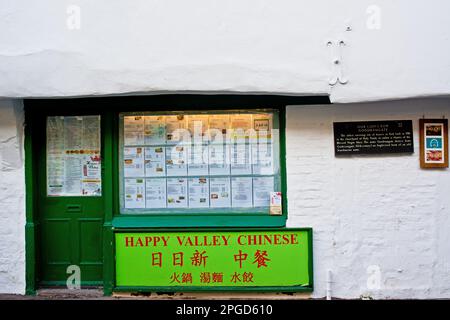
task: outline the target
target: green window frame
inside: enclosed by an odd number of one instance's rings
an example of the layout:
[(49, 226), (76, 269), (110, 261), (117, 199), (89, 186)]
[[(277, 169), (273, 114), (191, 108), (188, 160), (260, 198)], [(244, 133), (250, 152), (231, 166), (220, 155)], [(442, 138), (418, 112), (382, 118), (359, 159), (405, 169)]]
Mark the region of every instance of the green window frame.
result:
[[(113, 157), (114, 165), (113, 175), (114, 197), (114, 215), (112, 223), (115, 228), (143, 227), (271, 227), (282, 227), (286, 226), (287, 212), (286, 184), (285, 141), (285, 107), (260, 107), (256, 106), (241, 108), (223, 106), (219, 107), (213, 106), (200, 109), (195, 107), (186, 107), (182, 106), (169, 108), (141, 107), (136, 108), (129, 107), (121, 108), (114, 113)], [(270, 215), (267, 208), (250, 208), (244, 210), (229, 208), (189, 209), (162, 210), (144, 210), (138, 212), (131, 210), (125, 210), (122, 202), (123, 192), (123, 157), (122, 150), (123, 146), (122, 137), (123, 116), (130, 115), (157, 115), (177, 114), (181, 112), (187, 114), (251, 113), (271, 112), (273, 116), (274, 129), (278, 129), (276, 153), (278, 166), (278, 171), (275, 175), (275, 186), (282, 194), (282, 215)]]

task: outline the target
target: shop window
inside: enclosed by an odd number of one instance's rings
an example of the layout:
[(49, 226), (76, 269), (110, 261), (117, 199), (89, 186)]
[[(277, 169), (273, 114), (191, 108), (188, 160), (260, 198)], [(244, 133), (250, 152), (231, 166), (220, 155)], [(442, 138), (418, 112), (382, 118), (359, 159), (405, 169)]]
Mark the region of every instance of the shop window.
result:
[(216, 213), (237, 214), (256, 213), (269, 214), (271, 193), (281, 191), (279, 120), (278, 110), (265, 109), (263, 110), (226, 110), (206, 112), (179, 111), (175, 112), (125, 112), (119, 114), (119, 179), (120, 213), (125, 214), (179, 213), (186, 214)]
[(90, 116), (48, 116), (46, 128), (47, 134), (47, 139), (46, 143), (47, 149), (46, 155), (47, 165), (47, 196), (101, 196), (102, 190), (101, 184), (100, 115), (94, 115)]

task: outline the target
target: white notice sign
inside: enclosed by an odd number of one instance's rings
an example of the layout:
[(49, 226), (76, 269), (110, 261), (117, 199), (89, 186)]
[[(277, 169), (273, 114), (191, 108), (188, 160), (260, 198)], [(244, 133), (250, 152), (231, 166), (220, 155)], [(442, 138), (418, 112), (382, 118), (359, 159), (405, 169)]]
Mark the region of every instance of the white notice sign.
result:
[(232, 207), (253, 207), (252, 195), (253, 197), (252, 186), (252, 177), (234, 177), (231, 179), (232, 197)]

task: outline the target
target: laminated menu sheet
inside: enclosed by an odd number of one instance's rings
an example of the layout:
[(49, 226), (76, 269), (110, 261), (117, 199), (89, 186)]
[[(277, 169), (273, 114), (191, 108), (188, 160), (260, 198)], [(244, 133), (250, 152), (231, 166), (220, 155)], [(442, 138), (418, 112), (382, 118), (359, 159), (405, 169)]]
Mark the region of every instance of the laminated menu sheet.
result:
[(100, 196), (102, 191), (101, 182), (100, 118), (100, 116), (53, 116), (47, 118), (47, 194), (50, 196)]

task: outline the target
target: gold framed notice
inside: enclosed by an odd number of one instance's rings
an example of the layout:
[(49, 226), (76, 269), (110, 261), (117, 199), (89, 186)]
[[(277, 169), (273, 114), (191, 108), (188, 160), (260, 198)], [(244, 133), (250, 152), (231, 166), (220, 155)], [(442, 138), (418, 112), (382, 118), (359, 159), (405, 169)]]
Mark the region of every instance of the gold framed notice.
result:
[(420, 162), (421, 168), (449, 168), (448, 147), (448, 119), (420, 119), (419, 123), (420, 127)]

